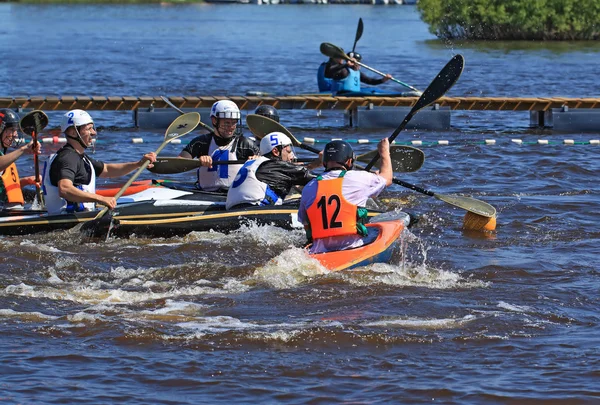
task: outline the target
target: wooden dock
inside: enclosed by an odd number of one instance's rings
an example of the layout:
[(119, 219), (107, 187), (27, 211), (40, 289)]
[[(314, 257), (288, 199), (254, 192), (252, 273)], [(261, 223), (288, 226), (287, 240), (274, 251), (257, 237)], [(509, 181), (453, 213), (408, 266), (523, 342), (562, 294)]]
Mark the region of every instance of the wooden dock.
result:
[[(419, 98), (413, 97), (337, 97), (326, 95), (297, 95), (293, 96), (172, 96), (168, 98), (180, 108), (210, 108), (215, 101), (223, 99), (233, 100), (243, 110), (251, 110), (262, 104), (272, 105), (279, 109), (352, 110), (361, 107), (412, 107)], [(158, 96), (47, 96), (17, 96), (13, 97), (0, 97), (0, 108), (53, 110), (64, 111), (75, 109), (116, 111), (159, 108), (168, 108), (167, 104)], [(517, 111), (548, 111), (554, 108), (583, 109), (600, 109), (600, 99), (594, 98), (518, 98), (496, 97), (442, 97), (436, 102), (442, 107), (446, 106), (453, 110)]]

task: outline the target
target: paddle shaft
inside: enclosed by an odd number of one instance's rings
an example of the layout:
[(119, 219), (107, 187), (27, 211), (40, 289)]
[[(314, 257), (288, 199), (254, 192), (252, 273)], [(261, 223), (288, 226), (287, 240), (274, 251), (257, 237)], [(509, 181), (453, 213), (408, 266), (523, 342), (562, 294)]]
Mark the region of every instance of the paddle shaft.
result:
[[(167, 97), (161, 95), (161, 99), (168, 105), (177, 111), (182, 115), (186, 113), (185, 112), (171, 102)], [(214, 129), (208, 125), (200, 121), (199, 125), (211, 132), (214, 132)]]
[[(403, 82), (391, 76), (390, 80), (394, 81), (394, 82), (412, 90), (420, 93), (420, 91), (414, 87)], [(387, 75), (386, 74), (378, 70), (368, 66), (360, 62), (356, 61), (357, 64), (375, 73), (385, 77)]]

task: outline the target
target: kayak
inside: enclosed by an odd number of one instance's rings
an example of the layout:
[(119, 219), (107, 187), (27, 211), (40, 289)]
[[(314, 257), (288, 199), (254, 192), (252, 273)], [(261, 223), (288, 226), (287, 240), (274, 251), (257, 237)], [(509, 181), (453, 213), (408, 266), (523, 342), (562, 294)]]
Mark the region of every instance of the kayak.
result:
[(355, 248), (337, 251), (332, 251), (323, 253), (309, 254), (309, 256), (317, 260), (327, 269), (331, 271), (337, 271), (353, 269), (375, 263), (385, 263), (389, 262), (404, 229), (408, 227), (410, 223), (410, 216), (402, 212), (392, 212), (383, 214), (375, 218), (368, 224), (366, 224), (370, 238), (374, 234), (376, 235), (371, 242), (362, 246)]
[[(126, 195), (125, 196), (133, 194), (138, 193), (152, 187), (153, 183), (152, 180), (142, 180), (140, 181), (135, 181), (126, 189), (122, 195)], [(107, 197), (114, 196), (121, 190), (122, 185), (116, 185), (112, 187), (102, 187), (96, 190), (96, 194)]]

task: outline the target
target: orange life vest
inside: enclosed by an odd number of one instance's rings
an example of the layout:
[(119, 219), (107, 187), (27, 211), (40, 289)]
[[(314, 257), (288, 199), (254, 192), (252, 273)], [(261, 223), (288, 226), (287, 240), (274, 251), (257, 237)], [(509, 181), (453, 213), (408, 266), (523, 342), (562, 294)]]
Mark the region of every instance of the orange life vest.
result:
[(343, 170), (338, 178), (323, 180), (317, 178), (318, 184), (315, 198), (312, 204), (307, 207), (307, 216), (310, 223), (312, 238), (318, 239), (336, 236), (354, 235), (358, 234), (357, 227), (357, 213), (358, 207), (345, 199), (342, 193), (343, 176), (347, 173)]
[(0, 177), (3, 184), (6, 195), (6, 199), (5, 203), (15, 203), (24, 204), (24, 199), (20, 184), (20, 181), (18, 173), (17, 168), (14, 162), (6, 168), (4, 172)]

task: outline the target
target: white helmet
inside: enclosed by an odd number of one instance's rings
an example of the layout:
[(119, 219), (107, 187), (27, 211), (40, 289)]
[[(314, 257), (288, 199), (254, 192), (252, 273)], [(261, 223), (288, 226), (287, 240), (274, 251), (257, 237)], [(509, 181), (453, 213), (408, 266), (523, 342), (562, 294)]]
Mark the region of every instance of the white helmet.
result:
[(61, 123), (61, 131), (64, 133), (69, 127), (73, 126), (78, 127), (92, 123), (93, 125), (93, 119), (86, 111), (78, 109), (70, 111), (63, 115)]
[(292, 144), (291, 140), (288, 136), (281, 132), (272, 132), (263, 137), (260, 143), (260, 152), (263, 156), (271, 152), (275, 147), (280, 146), (284, 147)]
[(237, 105), (233, 101), (227, 100), (221, 100), (214, 103), (211, 109), (210, 117), (215, 117), (219, 119), (234, 119), (238, 120), (241, 119), (240, 111)]

